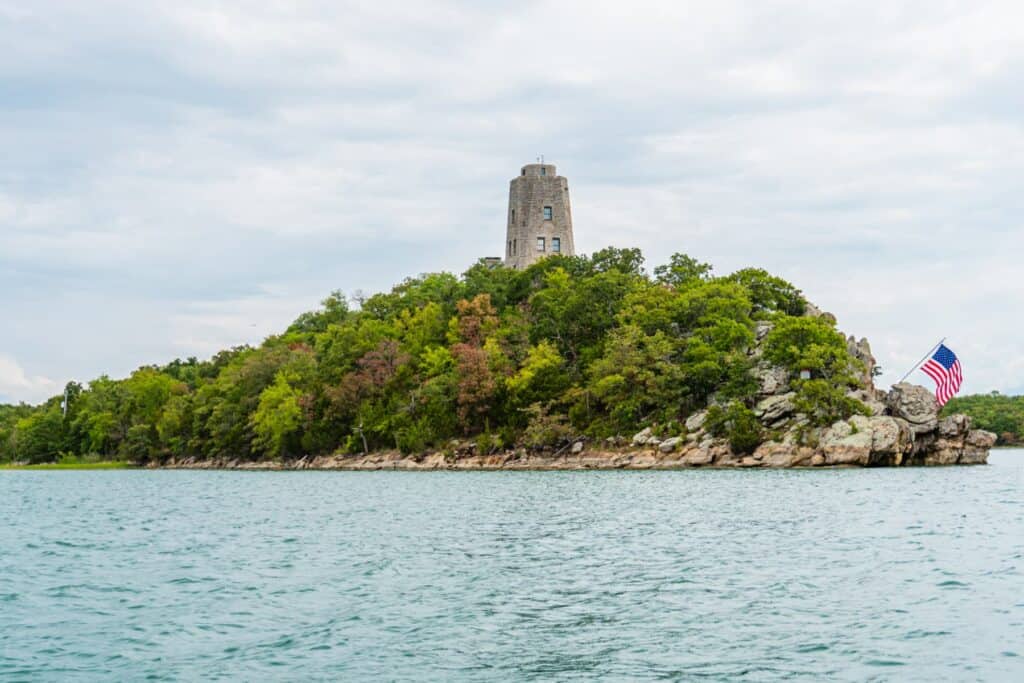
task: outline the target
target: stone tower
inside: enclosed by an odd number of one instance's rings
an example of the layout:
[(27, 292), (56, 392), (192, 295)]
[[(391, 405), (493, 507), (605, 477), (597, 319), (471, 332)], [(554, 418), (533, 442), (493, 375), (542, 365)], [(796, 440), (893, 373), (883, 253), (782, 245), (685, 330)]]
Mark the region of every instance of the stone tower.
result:
[(554, 254), (575, 255), (571, 211), (567, 179), (557, 175), (555, 165), (539, 163), (523, 166), (519, 176), (511, 180), (508, 211), (505, 266), (522, 270), (542, 257)]

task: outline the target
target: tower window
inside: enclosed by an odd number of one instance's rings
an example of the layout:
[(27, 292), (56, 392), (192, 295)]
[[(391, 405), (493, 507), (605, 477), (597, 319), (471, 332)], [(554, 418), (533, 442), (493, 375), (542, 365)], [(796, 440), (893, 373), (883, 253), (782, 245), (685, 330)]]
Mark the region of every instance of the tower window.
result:
[(515, 219), (515, 211), (514, 207), (511, 211), (511, 221), (514, 225)]
[(546, 167), (542, 166), (540, 170), (540, 175), (542, 176), (546, 176)]
[(522, 176), (525, 176), (526, 174), (525, 168), (523, 169), (522, 170)]
[(552, 207), (546, 205), (543, 209), (543, 216), (544, 220), (552, 220), (553, 216)]
[(512, 240), (512, 254), (516, 256), (517, 250), (517, 239)]
[(556, 253), (560, 253), (561, 249), (560, 248), (560, 237), (553, 237), (551, 242), (552, 252)]
[(546, 249), (546, 241), (544, 237), (537, 237), (537, 248), (536, 246), (538, 252), (544, 252)]

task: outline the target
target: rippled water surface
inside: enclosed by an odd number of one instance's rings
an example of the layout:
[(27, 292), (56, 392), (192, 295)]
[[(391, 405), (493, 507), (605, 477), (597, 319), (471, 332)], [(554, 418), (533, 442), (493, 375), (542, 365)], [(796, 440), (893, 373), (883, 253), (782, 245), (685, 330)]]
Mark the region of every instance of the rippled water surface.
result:
[(0, 472), (0, 680), (478, 680), (655, 679), (1024, 680), (1024, 451), (997, 451), (988, 467), (890, 470), (786, 471), (392, 473), (295, 472), (281, 473), (159, 471)]

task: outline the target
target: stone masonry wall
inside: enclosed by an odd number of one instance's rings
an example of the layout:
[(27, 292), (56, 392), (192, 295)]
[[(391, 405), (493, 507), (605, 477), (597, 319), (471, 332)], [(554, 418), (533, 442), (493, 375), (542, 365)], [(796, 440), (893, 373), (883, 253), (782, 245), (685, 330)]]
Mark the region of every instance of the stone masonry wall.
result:
[[(523, 167), (520, 175), (510, 181), (510, 186), (505, 253), (505, 263), (509, 268), (524, 269), (538, 259), (553, 253), (553, 238), (560, 238), (560, 254), (575, 255), (568, 185), (566, 178), (557, 175), (555, 166), (550, 164), (530, 164)], [(544, 217), (544, 206), (552, 208), (552, 219), (547, 221)], [(544, 251), (538, 251), (537, 240), (540, 236), (544, 238)]]

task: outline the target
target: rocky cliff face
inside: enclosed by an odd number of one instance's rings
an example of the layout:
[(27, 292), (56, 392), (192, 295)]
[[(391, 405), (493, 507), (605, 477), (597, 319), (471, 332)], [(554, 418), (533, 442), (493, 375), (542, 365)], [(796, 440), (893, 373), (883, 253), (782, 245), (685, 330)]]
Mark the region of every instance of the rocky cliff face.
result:
[[(955, 415), (940, 419), (938, 405), (932, 393), (923, 387), (901, 382), (886, 393), (874, 387), (873, 378), (876, 362), (866, 339), (857, 340), (851, 336), (846, 340), (850, 354), (863, 364), (862, 388), (848, 393), (867, 407), (871, 414), (867, 416), (857, 415), (824, 427), (812, 427), (807, 416), (798, 412), (795, 392), (790, 390), (790, 374), (784, 369), (760, 361), (755, 369), (761, 391), (753, 413), (772, 437), (749, 454), (734, 454), (727, 441), (711, 436), (704, 427), (707, 410), (694, 414), (686, 423), (687, 435), (684, 440), (662, 441), (648, 430), (638, 433), (632, 440), (633, 447), (652, 448), (680, 460), (681, 464), (749, 467), (836, 466), (887, 466), (977, 464), (986, 463), (989, 449), (995, 444), (996, 435), (982, 430), (972, 430), (968, 416)], [(761, 323), (756, 331), (758, 342), (771, 330), (770, 323)], [(807, 315), (831, 316), (811, 306)], [(760, 357), (756, 348), (752, 355)]]

